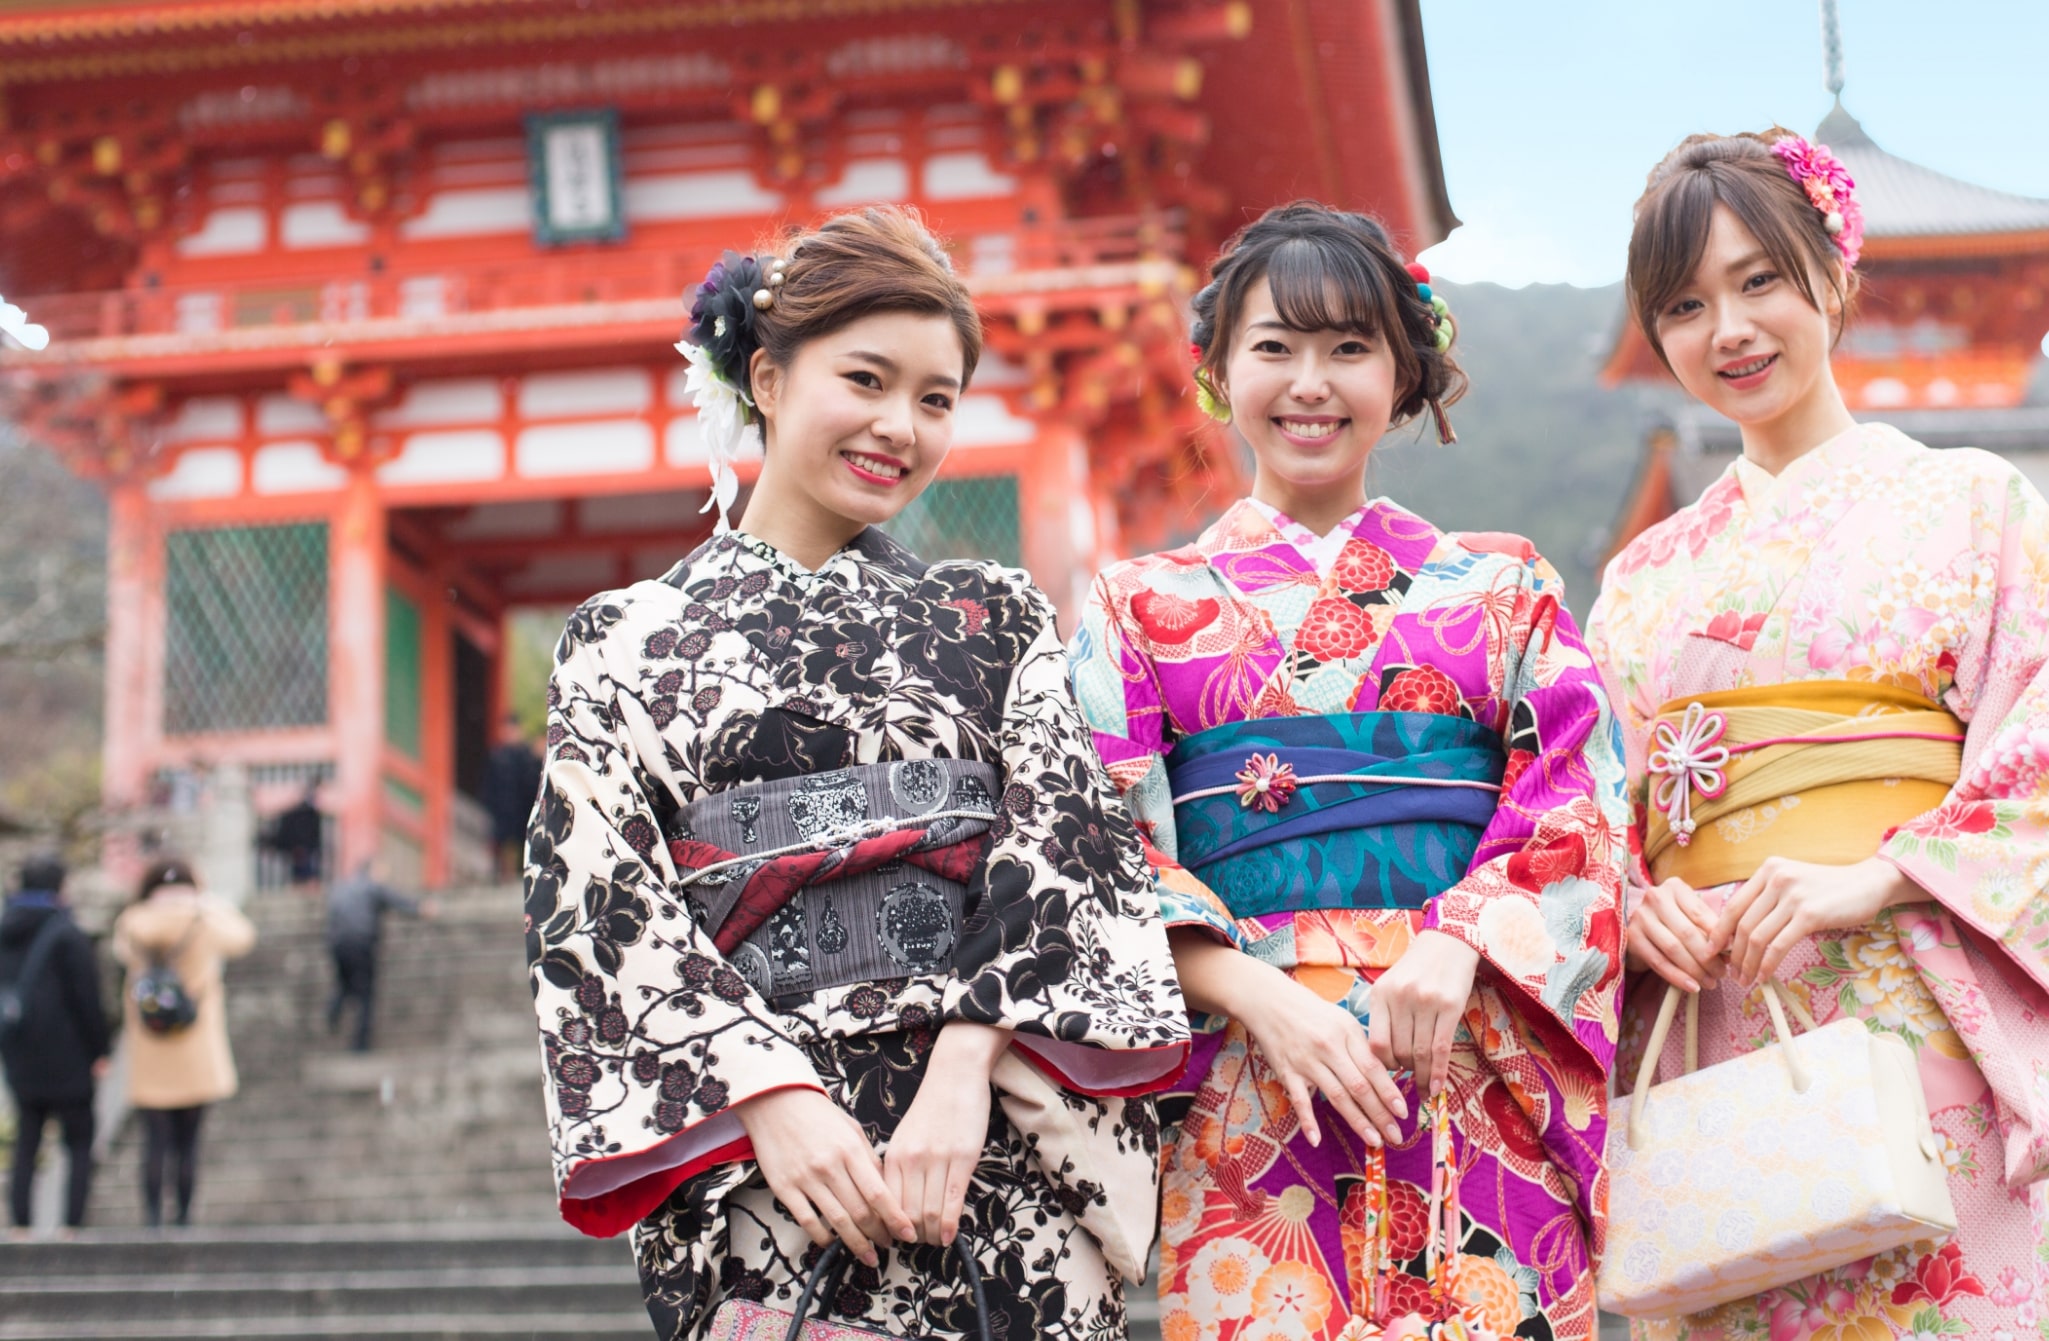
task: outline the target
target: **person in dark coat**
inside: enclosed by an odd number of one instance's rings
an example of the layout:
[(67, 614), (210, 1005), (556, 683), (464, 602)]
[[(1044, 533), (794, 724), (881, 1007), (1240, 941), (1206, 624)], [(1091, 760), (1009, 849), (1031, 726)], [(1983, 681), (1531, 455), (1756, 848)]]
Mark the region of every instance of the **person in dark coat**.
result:
[[(20, 869), (19, 889), (0, 912), (0, 985), (19, 990), (23, 1008), (16, 1024), (0, 1032), (0, 1059), (19, 1119), (10, 1180), (10, 1210), (17, 1233), (25, 1233), (31, 1219), (31, 1183), (46, 1124), (53, 1118), (59, 1123), (70, 1162), (64, 1223), (73, 1230), (84, 1222), (92, 1172), (95, 1082), (105, 1069), (111, 1037), (102, 1004), (99, 970), (90, 938), (75, 925), (61, 898), (66, 869), (55, 857), (28, 858)], [(47, 924), (52, 938), (32, 981), (24, 981), (31, 949)]]
[(324, 840), (322, 815), (318, 805), (318, 781), (308, 784), (300, 799), (277, 816), (271, 834), (271, 845), (287, 858), (292, 884), (303, 888), (317, 882), (321, 874)]
[(508, 713), (501, 724), (500, 742), (488, 755), (481, 800), (492, 821), (495, 862), (500, 878), (510, 878), (522, 869), (521, 857), (527, 825), (537, 797), (543, 764), (531, 738), (516, 716)]
[(353, 998), (360, 1008), (352, 1045), (357, 1052), (369, 1051), (373, 1019), (375, 979), (383, 916), (390, 911), (431, 920), (438, 912), (432, 901), (422, 903), (398, 893), (383, 882), (375, 863), (365, 862), (351, 875), (331, 885), (327, 897), (327, 935), (335, 970), (335, 986), (328, 1013), (329, 1032), (338, 1029), (346, 1003)]

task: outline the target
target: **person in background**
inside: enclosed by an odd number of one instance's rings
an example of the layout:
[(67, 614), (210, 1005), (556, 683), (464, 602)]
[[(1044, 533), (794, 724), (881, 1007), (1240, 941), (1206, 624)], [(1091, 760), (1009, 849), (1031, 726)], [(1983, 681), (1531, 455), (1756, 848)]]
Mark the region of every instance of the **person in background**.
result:
[(519, 875), (523, 865), (522, 851), (529, 819), (534, 806), (542, 774), (542, 762), (533, 740), (515, 714), (508, 713), (502, 720), (499, 743), (488, 756), (481, 800), (492, 821), (494, 868), (501, 879)]
[(338, 1029), (346, 1002), (354, 998), (359, 1010), (352, 1046), (357, 1053), (369, 1051), (374, 1011), (374, 987), (383, 916), (389, 911), (431, 919), (438, 914), (435, 905), (408, 898), (382, 882), (383, 872), (375, 861), (366, 861), (353, 873), (330, 888), (327, 898), (327, 935), (335, 969), (335, 986), (327, 1016), (329, 1032)]
[(0, 1058), (19, 1118), (10, 1179), (10, 1208), (16, 1237), (25, 1237), (31, 1221), (31, 1184), (46, 1124), (53, 1118), (59, 1122), (70, 1161), (65, 1213), (66, 1232), (83, 1225), (91, 1179), (95, 1082), (105, 1071), (110, 1032), (101, 1004), (100, 979), (91, 941), (73, 922), (61, 896), (66, 870), (55, 856), (35, 856), (21, 864), (19, 887), (0, 914), (0, 989), (14, 993), (21, 1011), (12, 1022), (0, 1018)]
[(147, 1224), (162, 1224), (162, 1190), (167, 1174), (175, 1185), (175, 1224), (188, 1225), (195, 1187), (198, 1137), (205, 1106), (232, 1096), (238, 1085), (227, 1030), (222, 970), (225, 962), (249, 952), (257, 936), (251, 921), (226, 901), (201, 891), (189, 864), (172, 858), (151, 864), (140, 882), (136, 900), (117, 917), (113, 931), (114, 956), (128, 970), (131, 980), (157, 966), (172, 971), (197, 1010), (192, 1023), (167, 1034), (145, 1029), (134, 992), (125, 993), (124, 1024), (129, 1036), (128, 1096), (144, 1121), (143, 1193)]
[(324, 841), (324, 822), (318, 803), (318, 779), (309, 782), (298, 801), (277, 816), (271, 835), (271, 846), (287, 859), (292, 885), (305, 893), (321, 878)]

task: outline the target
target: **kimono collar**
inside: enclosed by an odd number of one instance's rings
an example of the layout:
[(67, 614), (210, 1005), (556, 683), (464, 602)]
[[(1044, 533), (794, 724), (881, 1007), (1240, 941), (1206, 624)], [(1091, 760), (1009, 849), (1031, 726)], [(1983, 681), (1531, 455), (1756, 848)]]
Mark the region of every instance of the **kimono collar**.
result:
[(724, 547), (756, 557), (787, 579), (806, 589), (824, 581), (852, 589), (861, 585), (863, 567), (878, 567), (915, 579), (923, 576), (927, 566), (906, 548), (875, 527), (867, 527), (813, 571), (766, 540), (738, 529), (712, 541), (709, 553), (715, 555)]
[(1732, 467), (1732, 472), (1747, 504), (1754, 508), (1765, 506), (1782, 493), (1812, 486), (1851, 461), (1881, 436), (1872, 431), (1886, 426), (1855, 424), (1795, 459), (1775, 475), (1739, 453)]
[[(1277, 527), (1263, 506), (1248, 498), (1239, 500), (1195, 542), (1194, 548), (1223, 578), (1248, 595), (1286, 584), (1318, 585), (1318, 566)], [(1350, 540), (1362, 540), (1386, 551), (1401, 568), (1412, 571), (1428, 559), (1441, 535), (1435, 528), (1384, 498), (1374, 498), (1338, 528)]]
[(1318, 535), (1305, 525), (1296, 521), (1269, 504), (1255, 498), (1247, 498), (1245, 503), (1260, 512), (1283, 540), (1294, 547), (1299, 554), (1310, 560), (1312, 570), (1320, 576), (1326, 575), (1331, 571), (1344, 544), (1353, 537), (1354, 530), (1364, 518), (1371, 503), (1365, 503), (1322, 535)]

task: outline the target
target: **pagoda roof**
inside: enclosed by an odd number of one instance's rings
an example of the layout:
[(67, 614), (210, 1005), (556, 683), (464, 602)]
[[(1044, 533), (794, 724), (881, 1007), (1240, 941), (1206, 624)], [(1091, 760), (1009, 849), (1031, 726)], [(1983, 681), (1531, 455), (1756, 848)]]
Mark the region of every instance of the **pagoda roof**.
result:
[(1966, 182), (1893, 155), (1875, 143), (1861, 125), (1839, 102), (1817, 128), (1815, 140), (1833, 150), (1855, 181), (1855, 194), (1864, 211), (1867, 238), (1957, 237), (2049, 230), (2049, 200), (2012, 194)]

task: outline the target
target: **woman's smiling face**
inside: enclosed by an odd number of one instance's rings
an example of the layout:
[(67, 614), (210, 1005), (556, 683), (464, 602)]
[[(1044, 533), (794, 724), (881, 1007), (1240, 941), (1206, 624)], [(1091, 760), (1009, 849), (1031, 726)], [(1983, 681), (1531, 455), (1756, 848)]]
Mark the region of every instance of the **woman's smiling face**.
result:
[(1809, 302), (1791, 276), (1783, 275), (1752, 232), (1724, 205), (1713, 211), (1707, 243), (1691, 279), (1657, 314), (1656, 328), (1668, 362), (1683, 388), (1710, 408), (1741, 425), (1770, 425), (1801, 409), (1824, 386), (1834, 326), (1841, 309), (1832, 287), (1818, 276), (1811, 289), (1823, 299), (1823, 311)]
[(1396, 362), (1384, 339), (1344, 330), (1303, 331), (1290, 327), (1279, 317), (1269, 285), (1262, 280), (1249, 290), (1224, 366), (1224, 392), (1231, 408), (1232, 423), (1253, 451), (1259, 476), (1254, 493), (1293, 513), (1283, 498), (1304, 498), (1320, 490), (1362, 491), (1366, 459), (1388, 427), (1396, 397)]
[(853, 531), (890, 521), (931, 482), (949, 450), (965, 360), (959, 333), (946, 315), (888, 312), (865, 317), (802, 345), (785, 368), (757, 353), (753, 379), (757, 403), (767, 423), (767, 452), (749, 513), (761, 502), (809, 513), (820, 520), (839, 518)]

